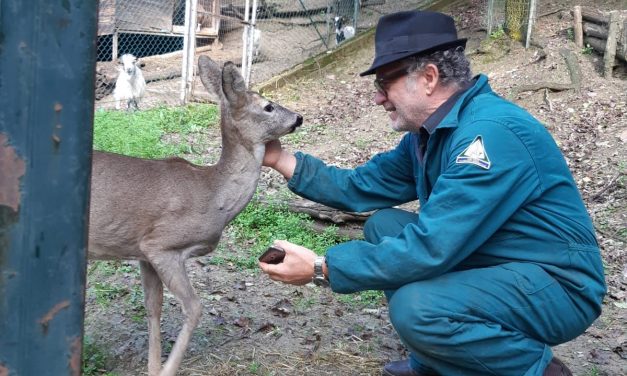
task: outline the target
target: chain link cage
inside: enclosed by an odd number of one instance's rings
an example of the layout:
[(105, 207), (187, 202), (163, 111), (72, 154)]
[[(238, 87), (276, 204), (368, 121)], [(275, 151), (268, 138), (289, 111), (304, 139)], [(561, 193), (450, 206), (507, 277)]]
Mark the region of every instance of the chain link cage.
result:
[(485, 23), (486, 30), (488, 35), (493, 35), (493, 33), (505, 33), (512, 39), (518, 41), (524, 41), (527, 47), (530, 41), (531, 33), (535, 19), (536, 0), (487, 0)]
[[(98, 57), (96, 91), (96, 109), (116, 108), (113, 93), (120, 70), (119, 59), (126, 53), (136, 57), (146, 83), (145, 93), (139, 104), (139, 109), (161, 105), (182, 105), (191, 98), (200, 99), (207, 95), (199, 79), (194, 77), (198, 55), (205, 54), (219, 62), (232, 61), (240, 67), (249, 86), (260, 84), (316, 55), (336, 48), (358, 34), (374, 27), (382, 15), (404, 10), (426, 8), (433, 0), (100, 0), (98, 31)], [(524, 41), (527, 27), (535, 0), (486, 0), (486, 27), (488, 34), (500, 30), (517, 30)], [(517, 9), (514, 18), (505, 17), (513, 9)], [(208, 99), (217, 99), (209, 94)]]

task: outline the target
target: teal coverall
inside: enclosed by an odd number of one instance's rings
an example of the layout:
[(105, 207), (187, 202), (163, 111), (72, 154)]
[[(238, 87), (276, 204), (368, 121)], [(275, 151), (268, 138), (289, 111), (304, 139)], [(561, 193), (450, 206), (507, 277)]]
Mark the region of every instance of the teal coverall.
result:
[[(357, 212), (381, 209), (364, 225), (365, 240), (343, 243), (328, 249), (326, 259), (331, 287), (335, 292), (350, 293), (362, 290), (384, 290), (388, 299), (390, 319), (400, 337), (411, 353), (412, 366), (426, 374), (457, 375), (541, 375), (552, 358), (551, 346), (566, 342), (581, 334), (599, 316), (606, 289), (600, 253), (591, 221), (565, 160), (548, 131), (526, 111), (496, 95), (490, 87), (486, 76), (478, 75), (473, 85), (455, 97), (422, 145), (419, 133), (407, 133), (393, 150), (379, 154), (363, 165), (351, 170), (332, 167), (309, 155), (296, 152), (297, 166), (287, 186), (301, 196), (338, 209)], [(419, 214), (389, 208), (417, 199), (420, 203)]]

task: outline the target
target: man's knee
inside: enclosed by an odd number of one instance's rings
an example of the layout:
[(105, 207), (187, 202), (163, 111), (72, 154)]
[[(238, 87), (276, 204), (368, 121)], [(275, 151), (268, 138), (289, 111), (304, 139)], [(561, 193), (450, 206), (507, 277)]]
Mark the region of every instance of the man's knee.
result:
[(438, 306), (438, 301), (430, 298), (427, 289), (427, 284), (423, 290), (420, 283), (415, 283), (401, 287), (393, 293), (389, 301), (389, 310), (390, 320), (400, 337), (405, 341), (420, 347), (420, 342), (428, 346), (437, 346), (444, 338), (450, 338), (450, 335), (458, 329), (461, 323), (453, 318), (450, 313), (445, 308)]

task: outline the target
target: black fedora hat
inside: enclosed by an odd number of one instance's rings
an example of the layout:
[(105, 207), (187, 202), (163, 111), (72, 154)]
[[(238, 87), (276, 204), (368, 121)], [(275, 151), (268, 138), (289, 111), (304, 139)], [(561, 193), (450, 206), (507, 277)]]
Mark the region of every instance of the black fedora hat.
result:
[(467, 38), (458, 39), (454, 20), (449, 16), (441, 13), (429, 11), (402, 11), (381, 17), (376, 28), (375, 39), (375, 57), (371, 67), (359, 75), (362, 76), (374, 74), (377, 69), (385, 65), (413, 55), (442, 50), (458, 46), (465, 47)]

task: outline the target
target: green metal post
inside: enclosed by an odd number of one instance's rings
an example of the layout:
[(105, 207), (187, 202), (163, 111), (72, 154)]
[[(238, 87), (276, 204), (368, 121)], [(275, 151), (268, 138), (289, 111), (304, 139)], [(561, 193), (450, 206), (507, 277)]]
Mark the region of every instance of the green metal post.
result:
[(81, 375), (87, 230), (94, 99), (94, 86), (98, 0), (0, 0), (0, 375)]

